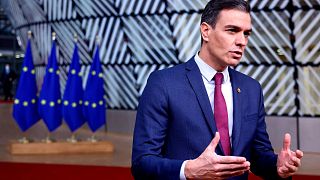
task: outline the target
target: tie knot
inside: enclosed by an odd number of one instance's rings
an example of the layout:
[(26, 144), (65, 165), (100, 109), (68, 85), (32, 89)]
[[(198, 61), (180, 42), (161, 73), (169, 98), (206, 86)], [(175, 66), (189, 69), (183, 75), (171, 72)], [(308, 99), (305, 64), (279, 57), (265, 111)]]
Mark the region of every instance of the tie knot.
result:
[(223, 74), (221, 73), (216, 73), (214, 77), (215, 85), (221, 85), (223, 80)]

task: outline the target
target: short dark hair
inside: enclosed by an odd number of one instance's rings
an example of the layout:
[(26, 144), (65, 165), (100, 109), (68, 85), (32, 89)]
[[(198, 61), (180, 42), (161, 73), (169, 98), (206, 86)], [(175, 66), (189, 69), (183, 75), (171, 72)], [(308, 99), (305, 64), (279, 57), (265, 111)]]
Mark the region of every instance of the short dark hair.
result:
[(204, 22), (208, 23), (210, 26), (215, 27), (216, 24), (220, 13), (222, 10), (229, 9), (234, 9), (250, 13), (251, 9), (248, 0), (210, 0), (205, 7), (201, 17), (201, 24)]

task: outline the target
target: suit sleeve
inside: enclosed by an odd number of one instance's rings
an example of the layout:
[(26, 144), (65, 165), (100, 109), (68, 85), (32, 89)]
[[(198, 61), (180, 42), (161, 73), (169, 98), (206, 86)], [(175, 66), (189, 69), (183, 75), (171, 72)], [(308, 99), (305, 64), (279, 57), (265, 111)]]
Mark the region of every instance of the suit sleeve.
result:
[(159, 72), (155, 72), (150, 75), (147, 84), (141, 97), (140, 98), (137, 114), (133, 140), (132, 157), (132, 173), (135, 179), (179, 179), (180, 170), (183, 160), (170, 159), (163, 157), (163, 148), (165, 145), (166, 134), (169, 124), (170, 118), (169, 120), (168, 98), (166, 85)]
[[(277, 171), (277, 167), (276, 165), (278, 156), (275, 154), (271, 144), (269, 138), (268, 134), (266, 130), (265, 115), (264, 102), (262, 90), (260, 86), (260, 98), (258, 118), (258, 123), (257, 127), (255, 140), (254, 140), (252, 148), (252, 160), (251, 171), (255, 174), (262, 177), (264, 179), (270, 180), (281, 179), (278, 175)], [(291, 179), (291, 176), (290, 178), (287, 179)]]

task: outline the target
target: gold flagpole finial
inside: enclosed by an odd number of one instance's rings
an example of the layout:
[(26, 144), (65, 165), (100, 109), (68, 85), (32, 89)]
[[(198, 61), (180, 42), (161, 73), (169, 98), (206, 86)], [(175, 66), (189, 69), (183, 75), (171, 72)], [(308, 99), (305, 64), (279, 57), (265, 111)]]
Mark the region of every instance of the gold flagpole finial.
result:
[(78, 39), (78, 37), (76, 33), (74, 33), (74, 42), (77, 43)]
[(100, 38), (97, 34), (96, 39), (97, 46), (98, 44), (100, 47)]
[(52, 40), (56, 40), (56, 32), (52, 32)]
[(30, 29), (28, 32), (28, 39), (31, 39), (32, 37), (32, 31)]

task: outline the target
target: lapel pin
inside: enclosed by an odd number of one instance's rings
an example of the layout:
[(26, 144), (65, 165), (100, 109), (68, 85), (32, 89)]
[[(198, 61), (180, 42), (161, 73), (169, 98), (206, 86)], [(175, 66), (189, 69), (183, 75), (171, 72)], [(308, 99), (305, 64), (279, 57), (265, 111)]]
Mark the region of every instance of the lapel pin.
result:
[(237, 92), (240, 93), (241, 93), (241, 89), (239, 88), (237, 88)]

